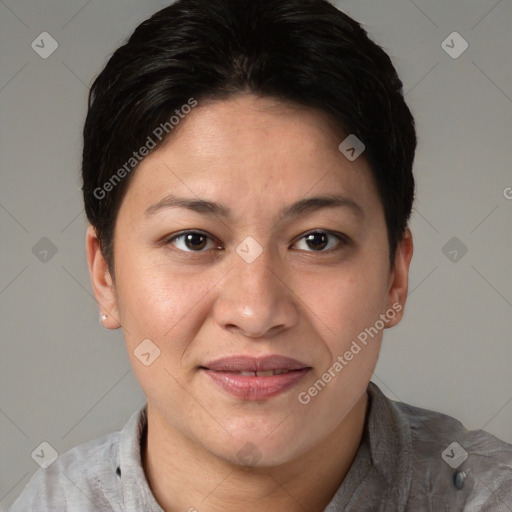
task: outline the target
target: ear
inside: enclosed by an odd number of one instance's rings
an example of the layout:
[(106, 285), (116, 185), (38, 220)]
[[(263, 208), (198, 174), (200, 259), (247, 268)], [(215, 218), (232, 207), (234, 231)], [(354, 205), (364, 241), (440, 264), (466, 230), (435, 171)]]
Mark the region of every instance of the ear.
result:
[(101, 252), (99, 240), (94, 227), (89, 224), (86, 234), (86, 247), (87, 261), (93, 289), (96, 300), (101, 314), (106, 313), (107, 317), (101, 324), (108, 329), (116, 329), (121, 326), (117, 304), (117, 299), (115, 290), (115, 286), (112, 279), (106, 262)]
[(392, 327), (398, 324), (402, 319), (408, 292), (408, 286), (409, 268), (413, 253), (413, 243), (412, 234), (409, 228), (406, 228), (404, 235), (396, 250), (395, 260), (393, 268), (390, 275), (387, 303), (387, 307), (397, 313), (386, 325), (386, 328)]

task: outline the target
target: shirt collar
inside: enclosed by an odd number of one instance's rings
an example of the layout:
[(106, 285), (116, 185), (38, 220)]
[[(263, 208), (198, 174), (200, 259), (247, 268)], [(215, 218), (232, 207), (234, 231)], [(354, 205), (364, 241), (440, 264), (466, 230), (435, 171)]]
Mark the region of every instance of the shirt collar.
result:
[(374, 467), (381, 477), (397, 498), (397, 505), (402, 506), (396, 510), (405, 508), (411, 485), (412, 469), (412, 439), (409, 424), (395, 405), (393, 401), (386, 397), (375, 383), (370, 382), (367, 391), (373, 403), (369, 413), (367, 427), (371, 456)]
[(134, 413), (130, 418), (121, 432), (119, 445), (118, 470), (122, 484), (124, 511), (129, 512), (138, 512), (142, 510), (150, 512), (164, 512), (162, 508), (157, 503), (151, 491), (142, 466), (141, 453), (141, 441), (147, 429), (147, 403)]
[(375, 383), (370, 382), (367, 388), (368, 398), (368, 405), (363, 434), (358, 451), (346, 476), (324, 512), (333, 512), (341, 510), (351, 512), (381, 509), (382, 503), (386, 502), (392, 508), (385, 508), (386, 511), (400, 512), (405, 510), (411, 487), (412, 469), (412, 445), (410, 428), (402, 414), (390, 399), (386, 397)]
[[(365, 425), (361, 442), (354, 460), (345, 478), (325, 512), (340, 510), (340, 506), (347, 507), (356, 493), (377, 492), (381, 488), (392, 494), (398, 512), (405, 508), (411, 485), (411, 454), (412, 446), (410, 430), (405, 420), (391, 400), (387, 398), (375, 383), (369, 382), (367, 389), (368, 403)], [(136, 512), (143, 510), (150, 512), (164, 512), (155, 499), (151, 491), (142, 466), (141, 455), (141, 441), (147, 429), (147, 403), (132, 415), (121, 431), (117, 461), (114, 470), (120, 472), (123, 494), (124, 508), (125, 512)]]

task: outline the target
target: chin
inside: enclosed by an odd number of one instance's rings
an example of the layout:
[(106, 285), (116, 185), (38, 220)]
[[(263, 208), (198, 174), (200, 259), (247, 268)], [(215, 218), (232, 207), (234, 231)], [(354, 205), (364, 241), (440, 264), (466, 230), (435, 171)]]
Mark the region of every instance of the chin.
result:
[[(300, 441), (297, 436), (290, 432), (282, 432), (279, 438), (272, 437), (272, 429), (267, 432), (260, 430), (253, 436), (246, 430), (240, 431), (240, 435), (234, 435), (223, 446), (210, 446), (209, 451), (218, 457), (226, 460), (230, 463), (235, 465), (258, 468), (275, 467), (284, 464), (293, 459), (299, 456), (307, 450)], [(225, 451), (227, 447), (230, 451)]]

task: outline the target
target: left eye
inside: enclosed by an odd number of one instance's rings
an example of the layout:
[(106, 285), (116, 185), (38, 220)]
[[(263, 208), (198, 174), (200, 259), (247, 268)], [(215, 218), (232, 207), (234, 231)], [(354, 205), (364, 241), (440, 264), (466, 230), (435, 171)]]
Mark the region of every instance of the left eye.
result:
[[(332, 248), (332, 243), (330, 247), (329, 244), (328, 237), (333, 237), (343, 244), (345, 241), (342, 237), (327, 231), (314, 231), (302, 236), (298, 242), (304, 242), (308, 248), (313, 249), (313, 251), (306, 251), (309, 252), (330, 252), (339, 249), (339, 247)], [(323, 249), (329, 246), (328, 251)]]

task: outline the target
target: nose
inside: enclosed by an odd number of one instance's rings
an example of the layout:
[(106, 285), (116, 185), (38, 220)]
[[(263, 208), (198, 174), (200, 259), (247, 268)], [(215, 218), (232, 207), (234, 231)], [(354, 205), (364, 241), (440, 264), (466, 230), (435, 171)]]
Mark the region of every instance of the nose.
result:
[(233, 257), (234, 265), (220, 286), (220, 292), (214, 306), (214, 317), (217, 323), (221, 328), (253, 338), (273, 336), (282, 331), (293, 327), (298, 321), (298, 311), (293, 292), (287, 281), (283, 265), (278, 264), (268, 250), (264, 250), (253, 262), (249, 263), (237, 254)]

